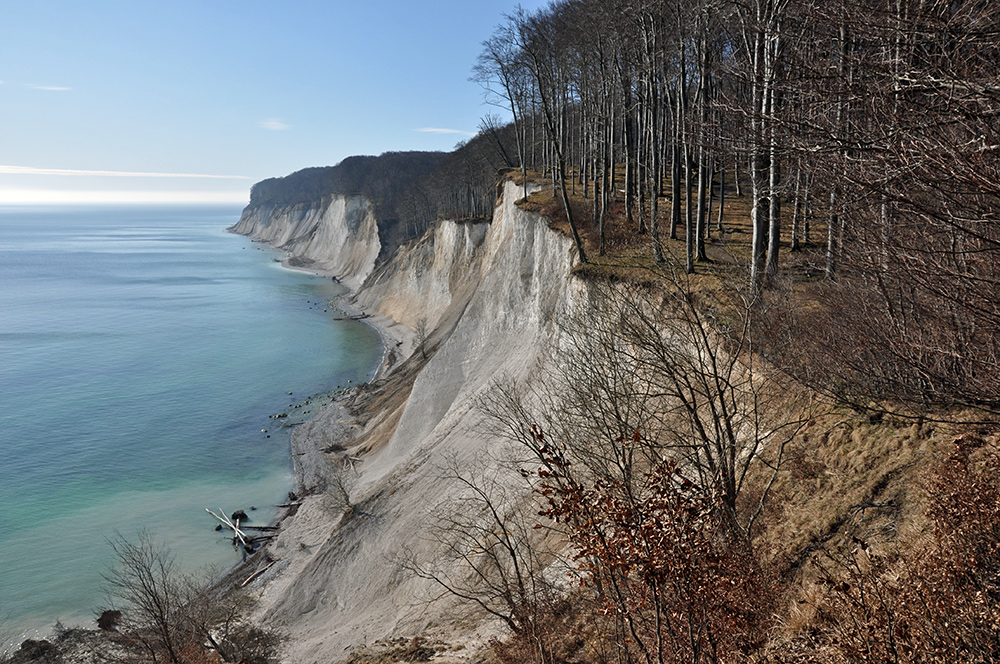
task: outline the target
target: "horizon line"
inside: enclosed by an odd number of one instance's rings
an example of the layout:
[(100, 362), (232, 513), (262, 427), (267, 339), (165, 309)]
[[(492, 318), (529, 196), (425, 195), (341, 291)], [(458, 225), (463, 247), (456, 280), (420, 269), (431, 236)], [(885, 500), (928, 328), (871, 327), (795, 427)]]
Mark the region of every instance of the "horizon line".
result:
[(126, 171), (71, 169), (41, 168), (28, 166), (0, 165), (0, 174), (9, 175), (40, 175), (118, 177), (151, 178), (215, 179), (228, 179), (251, 180), (251, 176), (239, 175), (228, 175), (185, 173)]
[(218, 204), (246, 206), (249, 202), (249, 191), (238, 193), (234, 192), (214, 191), (201, 192), (195, 191), (140, 191), (48, 190), (26, 189), (0, 189), (0, 206), (90, 205), (122, 205), (135, 204), (148, 205)]

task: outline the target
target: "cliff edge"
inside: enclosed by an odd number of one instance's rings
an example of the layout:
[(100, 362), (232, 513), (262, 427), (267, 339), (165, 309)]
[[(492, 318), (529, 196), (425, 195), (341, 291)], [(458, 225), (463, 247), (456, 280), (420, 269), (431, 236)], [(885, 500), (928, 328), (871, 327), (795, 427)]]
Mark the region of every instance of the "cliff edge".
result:
[(378, 228), (371, 203), (363, 196), (328, 195), (318, 201), (286, 204), (270, 202), (247, 206), (238, 223), (229, 230), (267, 243), (288, 253), (290, 266), (308, 269), (337, 279), (353, 290), (357, 289), (374, 269), (376, 260), (382, 248)]
[[(436, 222), (419, 240), (400, 246), (388, 261), (373, 268), (378, 242), (371, 208), (363, 201), (333, 197), (320, 206), (290, 207), (276, 214), (248, 213), (234, 229), (289, 251), (290, 258), (307, 261), (357, 289), (350, 304), (372, 315), (385, 327), (406, 326), (417, 341), (400, 347), (401, 359), (386, 378), (337, 403), (293, 433), (294, 455), (313, 458), (303, 489), (311, 492), (295, 514), (285, 519), (280, 536), (267, 553), (276, 563), (252, 583), (260, 598), (259, 619), (287, 626), (290, 637), (285, 657), (288, 662), (336, 661), (355, 647), (382, 639), (452, 629), (454, 604), (429, 601), (441, 588), (409, 570), (415, 566), (444, 564), (449, 543), (434, 535), (436, 520), (462, 501), (462, 490), (447, 479), (446, 467), (488, 467), (498, 440), (487, 433), (486, 417), (474, 404), (500, 376), (526, 382), (544, 363), (543, 349), (558, 332), (558, 320), (578, 296), (581, 288), (570, 275), (576, 255), (571, 240), (551, 229), (544, 218), (515, 205), (524, 190), (509, 181), (501, 185), (491, 223)], [(489, 627), (471, 615), (465, 625), (470, 633)]]

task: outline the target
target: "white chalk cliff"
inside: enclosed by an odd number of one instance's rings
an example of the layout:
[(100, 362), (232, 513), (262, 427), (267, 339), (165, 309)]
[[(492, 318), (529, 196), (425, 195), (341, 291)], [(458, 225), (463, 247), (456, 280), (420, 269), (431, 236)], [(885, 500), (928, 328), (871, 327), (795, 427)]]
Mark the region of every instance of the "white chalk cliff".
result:
[(296, 265), (333, 276), (353, 290), (357, 289), (373, 270), (381, 248), (378, 229), (372, 206), (368, 200), (360, 196), (333, 195), (313, 204), (278, 205), (268, 204), (247, 207), (232, 231), (268, 243), (289, 253)]
[[(374, 269), (379, 245), (376, 222), (364, 200), (335, 197), (318, 206), (249, 210), (234, 229), (280, 247), (356, 289), (352, 305), (375, 316), (383, 325), (426, 329), (428, 344), (437, 350), (403, 384), (369, 400), (374, 411), (354, 424), (342, 406), (334, 406), (296, 430), (292, 440), (298, 454), (330, 457), (332, 448), (341, 453), (336, 464), (327, 459), (326, 472), (336, 471), (344, 457), (354, 458), (339, 482), (306, 481), (322, 488), (307, 497), (296, 514), (286, 519), (268, 555), (278, 561), (251, 584), (261, 598), (259, 618), (286, 626), (289, 636), (285, 660), (302, 664), (337, 661), (356, 646), (392, 636), (411, 636), (448, 623), (447, 604), (424, 604), (435, 588), (398, 565), (404, 555), (427, 561), (441, 554), (441, 546), (426, 537), (435, 517), (455, 495), (441, 476), (444, 463), (480, 464), (497, 440), (485, 431), (485, 415), (473, 404), (498, 376), (528, 379), (544, 360), (543, 348), (557, 334), (559, 317), (580, 297), (583, 288), (570, 274), (577, 255), (570, 239), (551, 229), (545, 219), (514, 204), (524, 191), (510, 181), (503, 184), (491, 224), (438, 221), (420, 240), (401, 247), (388, 262)], [(407, 371), (407, 363), (399, 363), (386, 381)], [(350, 510), (345, 512), (342, 487), (349, 494)]]

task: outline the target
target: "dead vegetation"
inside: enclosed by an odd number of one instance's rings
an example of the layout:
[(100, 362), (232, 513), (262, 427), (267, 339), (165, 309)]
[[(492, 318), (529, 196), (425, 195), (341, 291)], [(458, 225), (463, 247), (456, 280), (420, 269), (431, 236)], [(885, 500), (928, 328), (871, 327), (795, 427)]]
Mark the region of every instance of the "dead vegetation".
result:
[[(830, 301), (816, 295), (815, 280), (821, 275), (822, 247), (800, 243), (798, 252), (790, 253), (768, 297), (755, 303), (752, 353), (773, 373), (771, 397), (812, 401), (814, 407), (788, 437), (780, 463), (753, 464), (736, 504), (740, 515), (762, 505), (761, 515), (749, 535), (747, 550), (760, 574), (753, 593), (727, 603), (732, 611), (754, 611), (756, 623), (725, 651), (711, 637), (674, 650), (661, 644), (668, 615), (691, 616), (691, 606), (676, 605), (678, 595), (634, 594), (616, 604), (608, 577), (595, 573), (611, 549), (587, 548), (567, 530), (573, 519), (552, 512), (553, 474), (541, 479), (541, 509), (561, 525), (591, 581), (571, 593), (571, 609), (543, 611), (533, 636), (523, 631), (493, 645), (492, 656), (505, 664), (536, 662), (688, 661), (877, 662), (993, 661), (1000, 651), (994, 614), (1000, 595), (1000, 563), (988, 536), (1000, 523), (993, 511), (1000, 470), (995, 448), (1000, 438), (987, 411), (960, 407), (913, 410), (886, 394), (884, 400), (838, 401), (836, 391), (809, 384), (808, 362), (790, 367), (785, 351), (802, 332), (778, 315), (792, 307), (809, 313), (814, 321), (829, 313)], [(727, 196), (726, 233), (709, 243), (709, 257), (683, 284), (685, 296), (703, 311), (713, 310), (713, 332), (729, 338), (750, 249), (748, 204), (733, 193)], [(663, 292), (677, 288), (676, 268), (653, 265), (649, 237), (623, 227), (623, 217), (615, 214), (607, 221), (608, 251), (577, 267), (576, 275), (592, 282)], [(561, 229), (559, 204), (545, 187), (520, 204), (553, 218), (552, 226)], [(604, 486), (590, 479), (574, 485), (580, 505), (616, 505), (611, 495), (586, 493)], [(650, 583), (648, 573), (629, 565), (619, 580), (621, 586)], [(573, 468), (556, 438), (538, 459), (562, 459)], [(707, 634), (731, 621), (702, 614)], [(712, 551), (732, 538), (718, 533), (709, 537)], [(593, 249), (593, 229), (584, 228), (584, 240)], [(651, 463), (636, 465), (631, 472), (651, 472)], [(640, 636), (635, 626), (646, 621), (649, 636)], [(541, 421), (522, 411), (522, 424)], [(585, 393), (593, 387), (586, 379), (576, 385)], [(606, 396), (594, 391), (595, 405)], [(582, 523), (596, 523), (590, 512)]]

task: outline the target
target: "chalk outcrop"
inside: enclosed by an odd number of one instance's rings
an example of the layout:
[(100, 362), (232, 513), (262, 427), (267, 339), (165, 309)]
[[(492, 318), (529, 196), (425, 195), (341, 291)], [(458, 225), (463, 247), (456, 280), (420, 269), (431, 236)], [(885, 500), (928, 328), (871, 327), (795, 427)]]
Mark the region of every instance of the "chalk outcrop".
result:
[[(491, 224), (438, 221), (420, 240), (400, 247), (386, 263), (372, 269), (377, 226), (362, 202), (332, 200), (325, 209), (246, 212), (234, 230), (252, 235), (326, 268), (356, 290), (352, 305), (372, 314), (385, 326), (401, 325), (423, 332), (424, 349), (415, 349), (410, 362), (398, 365), (397, 374), (411, 373), (405, 384), (370, 402), (381, 411), (367, 414), (361, 425), (351, 428), (346, 407), (336, 405), (294, 432), (294, 447), (330, 450), (333, 442), (347, 470), (305, 501), (298, 513), (287, 519), (269, 554), (280, 561), (253, 583), (261, 595), (261, 618), (286, 625), (290, 634), (287, 661), (310, 663), (341, 660), (352, 647), (393, 636), (410, 636), (443, 624), (445, 607), (423, 602), (437, 589), (399, 565), (401, 558), (427, 562), (441, 555), (442, 545), (428, 537), (434, 520), (457, 496), (442, 476), (445, 463), (468, 467), (485, 461), (498, 441), (486, 432), (485, 416), (474, 404), (499, 376), (526, 381), (544, 362), (543, 348), (558, 332), (558, 320), (582, 293), (571, 274), (576, 252), (570, 239), (550, 228), (546, 219), (515, 204), (524, 191), (509, 181), (502, 187)], [(426, 348), (434, 349), (423, 361), (417, 361)], [(350, 438), (333, 441), (331, 435)]]
[(373, 271), (382, 246), (372, 204), (366, 198), (359, 196), (332, 195), (315, 202), (287, 205), (273, 204), (251, 205), (245, 209), (238, 223), (229, 230), (265, 242), (288, 253), (291, 265), (308, 269), (334, 277), (353, 290), (357, 289)]

